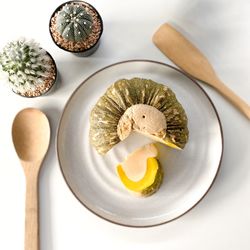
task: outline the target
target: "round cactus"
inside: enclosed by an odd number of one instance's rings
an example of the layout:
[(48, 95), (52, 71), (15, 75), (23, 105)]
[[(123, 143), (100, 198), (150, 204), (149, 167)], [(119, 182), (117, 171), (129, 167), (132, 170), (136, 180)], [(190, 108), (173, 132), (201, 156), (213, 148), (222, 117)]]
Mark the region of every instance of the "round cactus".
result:
[(38, 44), (32, 40), (28, 41), (24, 39), (19, 40), (8, 43), (0, 54), (0, 68), (2, 72), (6, 77), (7, 82), (10, 84), (13, 91), (22, 95), (24, 95), (29, 91), (35, 91), (37, 87), (44, 83), (44, 79), (46, 79), (53, 71), (53, 67), (50, 62), (51, 62), (51, 58), (44, 49), (40, 48), (39, 44)]
[(67, 40), (75, 42), (83, 41), (84, 40), (88, 37), (92, 30), (92, 27), (93, 23), (92, 18), (86, 11), (86, 10), (83, 6), (72, 4), (66, 4), (59, 12), (56, 21), (56, 26), (57, 30), (62, 37)]

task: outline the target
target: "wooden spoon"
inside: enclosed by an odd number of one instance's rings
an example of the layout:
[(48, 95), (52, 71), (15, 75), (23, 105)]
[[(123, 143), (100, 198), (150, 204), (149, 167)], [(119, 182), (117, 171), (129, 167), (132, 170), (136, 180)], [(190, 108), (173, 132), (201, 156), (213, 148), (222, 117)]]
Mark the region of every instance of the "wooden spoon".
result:
[(25, 250), (39, 250), (39, 196), (38, 194), (39, 190), (38, 184), (40, 167), (48, 148), (50, 139), (50, 128), (48, 120), (45, 114), (40, 111), (40, 110), (32, 108), (28, 108), (19, 112), (15, 117), (12, 128), (12, 136), (15, 149), (23, 167), (26, 178), (26, 206), (25, 213), (26, 211), (25, 224)]
[(169, 24), (165, 23), (159, 28), (153, 36), (153, 41), (158, 48), (172, 61), (178, 66), (190, 75), (208, 84), (216, 89), (234, 105), (245, 115), (250, 119), (250, 106), (239, 97), (230, 89), (219, 79), (211, 65), (205, 56), (189, 41), (181, 34), (177, 31)]

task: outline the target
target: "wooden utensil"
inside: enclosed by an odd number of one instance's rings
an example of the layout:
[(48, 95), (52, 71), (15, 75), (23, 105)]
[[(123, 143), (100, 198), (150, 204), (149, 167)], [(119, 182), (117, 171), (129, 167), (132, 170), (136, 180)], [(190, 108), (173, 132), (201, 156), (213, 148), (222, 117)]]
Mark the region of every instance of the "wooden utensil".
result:
[(41, 168), (41, 165), (48, 148), (50, 139), (50, 128), (48, 120), (45, 114), (40, 111), (40, 110), (32, 108), (28, 108), (19, 112), (15, 117), (12, 128), (12, 136), (15, 149), (23, 167), (26, 178), (26, 206), (25, 213), (26, 211), (25, 224), (25, 250), (39, 250), (39, 188), (38, 184), (39, 176), (39, 172)]
[(197, 79), (202, 81), (208, 84), (216, 89), (234, 105), (245, 115), (250, 119), (250, 106), (238, 96), (221, 81), (216, 74), (213, 68), (205, 56), (189, 41), (181, 34), (177, 31), (170, 25), (166, 23), (159, 28), (153, 36), (153, 41), (158, 48), (172, 61), (178, 66), (190, 75)]

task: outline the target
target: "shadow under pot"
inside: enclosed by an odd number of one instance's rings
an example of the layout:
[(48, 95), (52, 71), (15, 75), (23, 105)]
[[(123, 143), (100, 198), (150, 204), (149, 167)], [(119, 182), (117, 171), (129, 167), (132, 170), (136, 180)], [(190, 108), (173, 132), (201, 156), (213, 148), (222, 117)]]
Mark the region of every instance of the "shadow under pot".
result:
[(0, 54), (0, 64), (1, 72), (6, 80), (6, 82), (12, 90), (15, 93), (21, 96), (30, 98), (34, 97), (38, 97), (49, 93), (55, 85), (57, 76), (57, 68), (54, 60), (52, 56), (37, 43), (33, 40), (27, 40), (23, 38), (9, 43), (5, 46), (3, 50)]
[(52, 15), (50, 19), (49, 27), (51, 36), (55, 44), (60, 48), (66, 51), (71, 52), (79, 56), (88, 56), (95, 52), (99, 46), (100, 40), (103, 30), (103, 22), (101, 17), (97, 10), (93, 6), (86, 2), (82, 1), (69, 1), (64, 3), (57, 8)]

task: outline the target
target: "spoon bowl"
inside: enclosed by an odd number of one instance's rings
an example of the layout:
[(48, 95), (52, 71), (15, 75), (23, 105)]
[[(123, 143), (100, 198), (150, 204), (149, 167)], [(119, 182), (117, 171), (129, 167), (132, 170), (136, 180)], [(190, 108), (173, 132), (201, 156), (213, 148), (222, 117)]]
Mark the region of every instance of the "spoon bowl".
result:
[(47, 118), (45, 114), (40, 111), (40, 110), (32, 108), (28, 108), (19, 112), (16, 116), (13, 123), (12, 132), (13, 142), (17, 153), (19, 158), (23, 161), (37, 161), (43, 159), (47, 151), (49, 145), (50, 131), (49, 123)]
[(49, 147), (50, 137), (50, 127), (48, 119), (44, 113), (37, 109), (31, 108), (26, 108), (18, 113), (13, 121), (12, 130), (12, 136), (14, 147), (23, 167), (26, 179), (26, 204), (25, 213), (26, 211), (25, 220), (25, 250), (39, 250), (39, 187), (38, 189), (39, 174), (43, 160)]

